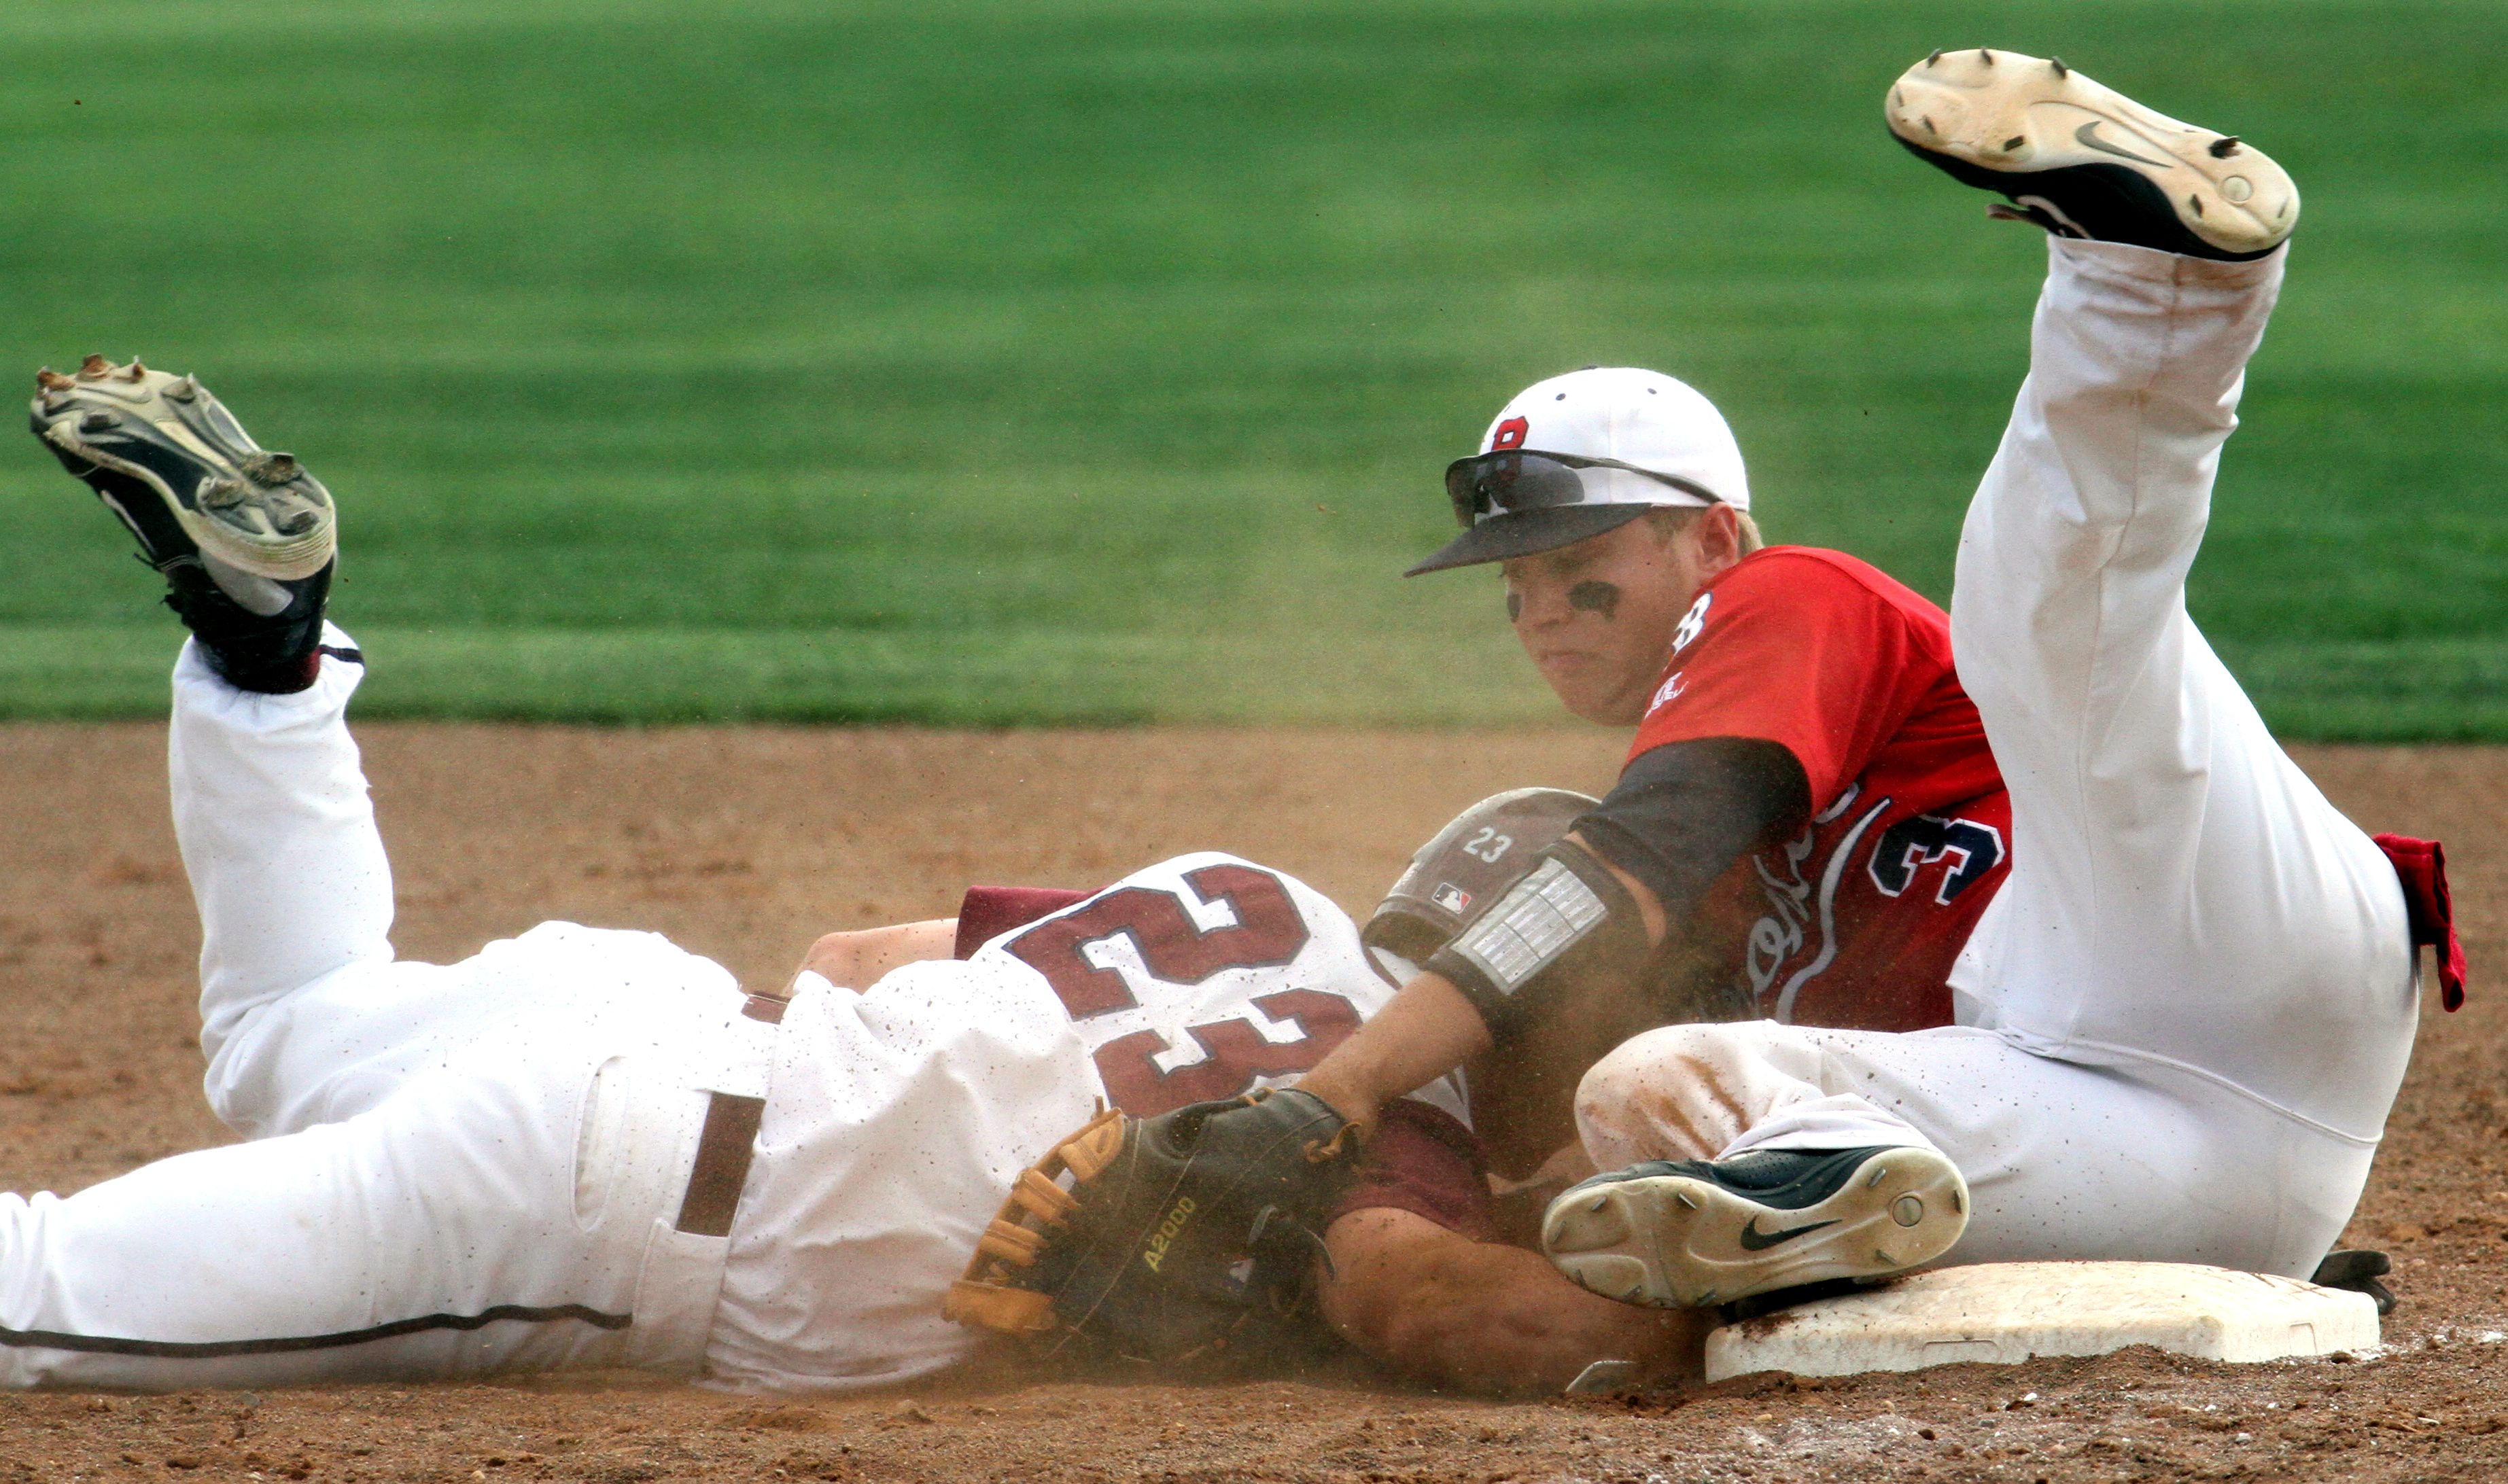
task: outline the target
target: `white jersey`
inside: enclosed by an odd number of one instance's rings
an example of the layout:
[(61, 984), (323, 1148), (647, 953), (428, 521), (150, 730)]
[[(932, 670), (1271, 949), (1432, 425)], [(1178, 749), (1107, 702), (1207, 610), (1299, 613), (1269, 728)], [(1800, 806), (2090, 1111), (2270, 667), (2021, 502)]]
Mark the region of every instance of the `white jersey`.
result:
[[(881, 1384), (927, 1372), (965, 1355), (972, 1337), (940, 1318), (940, 1301), (1018, 1172), (1089, 1117), (1099, 1097), (1139, 1116), (1295, 1080), (1391, 997), (1396, 986), (1373, 967), (1346, 912), (1295, 878), (1226, 854), (1204, 851), (1147, 867), (1080, 903), (996, 937), (965, 959), (906, 964), (859, 994), (803, 974), (778, 1034), (756, 1161), (739, 1209), (706, 1371), (721, 1384), (785, 1389)], [(1460, 1118), (1462, 1100), (1444, 1080), (1421, 1095)]]
[[(1150, 1117), (1193, 1103), (1237, 1097), (1260, 1087), (1295, 1082), (1389, 999), (1397, 986), (1370, 960), (1346, 913), (1293, 877), (1224, 854), (1204, 851), (1150, 866), (1082, 903), (994, 938), (970, 957), (969, 964), (999, 973), (1029, 972), (1044, 979), (1087, 1045), (1108, 1102), (1129, 1113)], [(1440, 1081), (1426, 1095), (1459, 1118), (1464, 1113), (1450, 1085)]]

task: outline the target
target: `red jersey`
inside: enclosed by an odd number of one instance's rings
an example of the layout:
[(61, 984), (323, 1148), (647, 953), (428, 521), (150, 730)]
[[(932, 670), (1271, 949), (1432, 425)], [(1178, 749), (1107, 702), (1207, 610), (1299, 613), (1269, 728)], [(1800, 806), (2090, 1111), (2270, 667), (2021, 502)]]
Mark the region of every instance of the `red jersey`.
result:
[(1871, 565), (1833, 550), (1774, 546), (1745, 559), (1706, 587), (1677, 631), (1670, 659), (1629, 756), (1675, 742), (1713, 738), (1751, 738), (1784, 744), (1803, 767), (1814, 815), (1797, 839), (1740, 861), (1712, 887), (1697, 910), (1704, 942), (1733, 947), (1732, 971), (1763, 1014), (1783, 1022), (1892, 1032), (1949, 1024), (1948, 973), (1970, 932), (2008, 872), (2010, 806), (1976, 711), (1954, 673), (1947, 614)]

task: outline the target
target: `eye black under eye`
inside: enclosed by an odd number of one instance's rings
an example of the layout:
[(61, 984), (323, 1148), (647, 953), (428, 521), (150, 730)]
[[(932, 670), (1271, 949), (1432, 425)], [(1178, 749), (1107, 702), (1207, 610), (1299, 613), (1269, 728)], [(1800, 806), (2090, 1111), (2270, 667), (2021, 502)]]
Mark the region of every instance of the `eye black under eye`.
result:
[(1511, 623), (1519, 620), (1523, 607), (1523, 598), (1521, 593), (1510, 591), (1505, 596), (1505, 605), (1508, 618)]
[(1613, 618), (1622, 596), (1621, 590), (1614, 584), (1599, 580), (1587, 580), (1575, 584), (1568, 594), (1569, 604), (1574, 610), (1595, 612), (1606, 620)]

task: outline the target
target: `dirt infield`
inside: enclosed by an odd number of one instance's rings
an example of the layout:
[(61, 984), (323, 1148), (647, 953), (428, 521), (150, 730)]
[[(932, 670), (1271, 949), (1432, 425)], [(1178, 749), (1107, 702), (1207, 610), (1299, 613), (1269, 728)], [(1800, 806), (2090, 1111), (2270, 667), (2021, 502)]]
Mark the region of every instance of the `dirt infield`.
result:
[[(2382, 1353), (2350, 1361), (2222, 1368), (2149, 1354), (1815, 1384), (1751, 1377), (1700, 1394), (1610, 1402), (1490, 1403), (1372, 1386), (1361, 1373), (1223, 1390), (1047, 1384), (998, 1374), (836, 1402), (744, 1399), (628, 1380), (138, 1396), (0, 1395), (0, 1478), (500, 1479), (2405, 1479), (2508, 1477), (2508, 999), (2492, 970), (2508, 952), (2508, 749), (2314, 749), (2302, 762), (2365, 825), (2447, 837), (2477, 983), (2467, 1011), (2425, 1020), (2421, 1050), (2349, 1241), (2393, 1251), (2401, 1299)], [(662, 930), (759, 986), (780, 981), (818, 931), (948, 913), (970, 880), (1085, 886), (1181, 849), (1226, 848), (1296, 872), (1359, 910), (1427, 832), (1475, 796), (1531, 780), (1596, 788), (1612, 774), (1617, 749), (1601, 734), (599, 731), (407, 725), (361, 728), (399, 881), (403, 955), (446, 959), (549, 917)], [(71, 1190), (156, 1157), (228, 1138), (201, 1106), (191, 977), (198, 937), (166, 815), (162, 728), (0, 726), (0, 1188)]]

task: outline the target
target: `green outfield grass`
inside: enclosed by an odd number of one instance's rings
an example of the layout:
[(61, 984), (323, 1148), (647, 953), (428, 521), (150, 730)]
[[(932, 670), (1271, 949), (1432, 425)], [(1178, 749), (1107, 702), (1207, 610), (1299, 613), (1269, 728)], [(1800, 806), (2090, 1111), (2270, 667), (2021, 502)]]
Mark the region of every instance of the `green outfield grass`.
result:
[[(1518, 721), (1549, 715), (1546, 694), (1509, 648), (1489, 576), (1395, 577), (1445, 532), (1436, 473), (1524, 381), (1588, 362), (1645, 362), (1694, 380), (1735, 422), (1771, 537), (1844, 546), (1944, 597), (1957, 520), (2019, 376), (2041, 248), (1885, 139), (1877, 100), (1898, 69), (1945, 42), (2052, 53), (2170, 111), (2256, 138), (2301, 178), (2307, 223), (2225, 469), (2194, 606), (2280, 728), (2303, 737), (2508, 737), (2508, 7), (2486, 3), (1737, 4), (749, 3), (88, 0), (0, 13), (0, 369), (103, 351), (202, 373), (268, 442), (296, 450), (342, 494), (347, 551), (335, 610), (376, 656), (367, 713), (649, 719)], [(26, 441), (0, 462), (0, 714), (96, 716), (154, 712), (173, 636), (117, 529)]]

